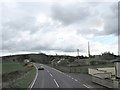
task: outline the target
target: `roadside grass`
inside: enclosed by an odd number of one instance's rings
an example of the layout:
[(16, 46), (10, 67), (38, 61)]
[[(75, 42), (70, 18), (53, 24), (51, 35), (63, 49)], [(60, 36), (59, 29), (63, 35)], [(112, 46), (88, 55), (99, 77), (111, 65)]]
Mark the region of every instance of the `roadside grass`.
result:
[(16, 71), (22, 71), (27, 69), (23, 66), (23, 64), (19, 62), (12, 62), (14, 61), (8, 62), (9, 61), (5, 62), (2, 62), (2, 74), (8, 73)]
[[(84, 66), (68, 67), (69, 66), (59, 66), (53, 67), (54, 68), (55, 68), (63, 72), (68, 73), (75, 73), (88, 74), (88, 68), (98, 68), (109, 67), (113, 67), (115, 65), (111, 63), (109, 64), (104, 64), (98, 65)], [(53, 65), (48, 65), (51, 66), (52, 67), (52, 66)]]
[(2, 62), (0, 62), (0, 74), (2, 74)]
[(15, 62), (11, 61), (6, 61), (8, 62), (2, 62), (2, 76), (4, 81), (3, 84), (4, 87), (2, 88), (7, 88), (5, 87), (10, 88), (28, 88), (28, 87), (34, 78), (36, 73), (36, 71), (35, 67), (29, 68), (24, 66), (24, 63), (16, 61)]
[(0, 60), (0, 89), (2, 89), (2, 62)]
[(34, 66), (32, 69), (32, 70), (25, 74), (22, 78), (18, 78), (11, 86), (14, 88), (28, 88), (31, 83), (33, 80), (36, 74), (36, 70)]

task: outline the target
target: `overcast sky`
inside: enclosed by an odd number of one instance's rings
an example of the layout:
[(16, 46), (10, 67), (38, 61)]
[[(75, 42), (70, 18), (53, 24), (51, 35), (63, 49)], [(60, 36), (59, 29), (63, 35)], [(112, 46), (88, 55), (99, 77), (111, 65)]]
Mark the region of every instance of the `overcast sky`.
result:
[(87, 52), (87, 48), (88, 40), (90, 43), (90, 51), (92, 55), (95, 54), (100, 54), (106, 51), (109, 51), (115, 53), (113, 54), (118, 54), (118, 4), (117, 0), (105, 0), (101, 2), (100, 1), (102, 0), (88, 0), (75, 0), (38, 0), (40, 1), (34, 0), (21, 0), (3, 0), (0, 6), (1, 15), (0, 20), (2, 21), (0, 26), (2, 26), (1, 30), (1, 34), (0, 40), (2, 44), (2, 49), (0, 50), (0, 54), (3, 55), (22, 53), (41, 52), (48, 54), (52, 54), (65, 55), (71, 55), (75, 56), (77, 55), (76, 51), (80, 48), (80, 55), (88, 55)]

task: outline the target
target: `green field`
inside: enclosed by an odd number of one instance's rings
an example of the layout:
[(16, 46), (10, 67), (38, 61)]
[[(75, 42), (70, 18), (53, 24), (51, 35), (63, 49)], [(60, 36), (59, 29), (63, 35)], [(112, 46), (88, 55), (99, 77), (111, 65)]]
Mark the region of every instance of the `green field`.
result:
[(23, 65), (22, 63), (16, 62), (2, 62), (2, 74), (13, 72), (16, 71), (20, 71), (18, 70), (22, 71), (26, 69)]

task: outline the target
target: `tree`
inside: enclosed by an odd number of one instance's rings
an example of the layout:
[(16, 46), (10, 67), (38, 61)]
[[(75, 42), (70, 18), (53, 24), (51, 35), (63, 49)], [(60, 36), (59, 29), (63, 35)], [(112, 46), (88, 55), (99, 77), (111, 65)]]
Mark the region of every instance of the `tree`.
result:
[(115, 53), (105, 52), (103, 53), (102, 54), (101, 58), (105, 60), (111, 60), (116, 59), (116, 55), (113, 54)]

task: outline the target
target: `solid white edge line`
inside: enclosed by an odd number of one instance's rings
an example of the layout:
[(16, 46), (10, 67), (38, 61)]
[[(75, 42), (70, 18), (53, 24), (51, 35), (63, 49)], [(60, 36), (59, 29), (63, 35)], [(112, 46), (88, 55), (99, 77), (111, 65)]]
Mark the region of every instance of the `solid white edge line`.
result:
[(53, 79), (57, 86), (58, 88), (59, 86), (56, 80), (54, 79)]
[(34, 65), (36, 69), (36, 75), (34, 80), (31, 86), (30, 85), (30, 90), (32, 89), (34, 84), (35, 84), (35, 82), (38, 76), (38, 71), (36, 66)]

